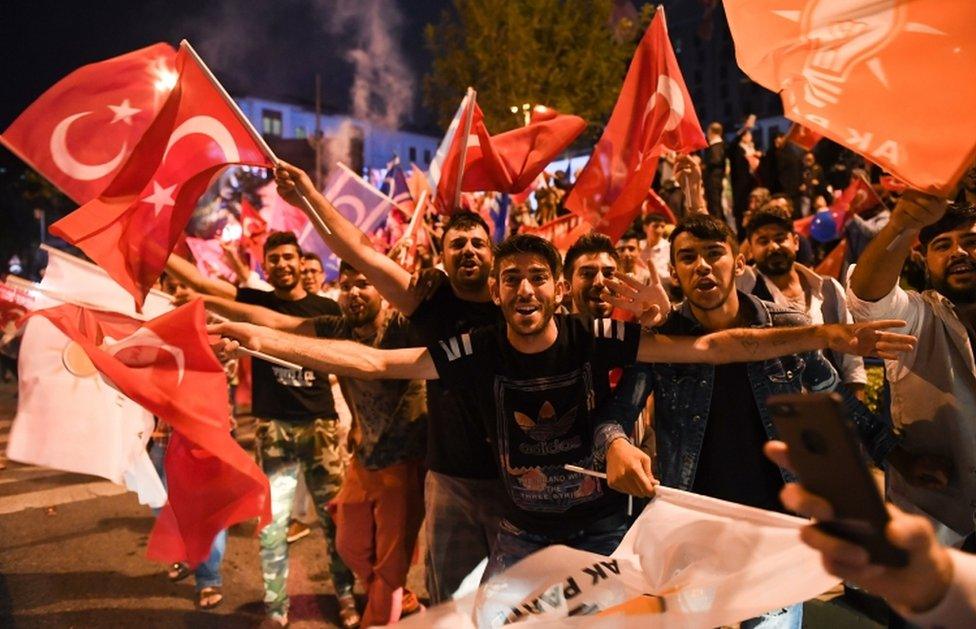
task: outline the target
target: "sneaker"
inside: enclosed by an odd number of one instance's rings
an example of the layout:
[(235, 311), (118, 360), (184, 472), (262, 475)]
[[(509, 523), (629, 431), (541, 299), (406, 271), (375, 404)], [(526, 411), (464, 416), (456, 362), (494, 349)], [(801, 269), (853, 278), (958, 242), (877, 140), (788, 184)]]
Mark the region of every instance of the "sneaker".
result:
[(401, 618), (424, 611), (426, 608), (419, 600), (415, 593), (410, 590), (405, 588), (402, 598), (401, 614)]
[(345, 629), (356, 629), (360, 626), (361, 618), (356, 607), (355, 597), (351, 594), (346, 594), (338, 598), (339, 608), (339, 615), (342, 627)]
[(310, 528), (305, 524), (297, 520), (292, 520), (288, 527), (286, 539), (288, 543), (292, 543), (310, 534)]

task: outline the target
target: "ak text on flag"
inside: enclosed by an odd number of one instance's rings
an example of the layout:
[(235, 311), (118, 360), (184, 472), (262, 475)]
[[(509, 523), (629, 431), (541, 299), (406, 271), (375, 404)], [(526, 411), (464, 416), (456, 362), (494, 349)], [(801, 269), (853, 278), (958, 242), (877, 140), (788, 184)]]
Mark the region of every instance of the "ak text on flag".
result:
[(971, 80), (976, 62), (976, 3), (953, 0), (737, 0), (724, 2), (740, 68), (756, 82), (781, 95), (786, 117), (863, 155), (917, 189), (946, 194), (976, 158), (976, 82)]

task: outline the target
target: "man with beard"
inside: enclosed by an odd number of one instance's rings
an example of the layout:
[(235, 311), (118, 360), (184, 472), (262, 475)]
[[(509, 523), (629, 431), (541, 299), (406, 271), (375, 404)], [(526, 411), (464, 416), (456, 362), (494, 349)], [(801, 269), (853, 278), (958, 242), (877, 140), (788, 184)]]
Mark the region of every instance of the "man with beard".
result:
[[(891, 414), (894, 425), (903, 433), (905, 448), (931, 467), (927, 470), (915, 469), (915, 476), (895, 473), (888, 476), (889, 495), (901, 508), (918, 512), (919, 508), (952, 530), (941, 530), (944, 542), (953, 543), (973, 532), (973, 505), (976, 498), (976, 368), (973, 357), (976, 316), (976, 208), (969, 204), (952, 203), (908, 190), (897, 203), (888, 223), (867, 246), (851, 276), (847, 295), (851, 311), (858, 322), (896, 315), (907, 322), (906, 330), (918, 336), (920, 349), (885, 363), (891, 390)], [(916, 238), (920, 241), (930, 288), (924, 292), (906, 291), (899, 286), (899, 274)]]
[[(641, 332), (639, 325), (606, 319), (553, 315), (564, 290), (559, 256), (552, 244), (535, 235), (512, 235), (498, 247), (489, 284), (492, 299), (502, 310), (505, 322), (436, 341), (426, 349), (379, 350), (343, 341), (312, 340), (245, 323), (222, 323), (209, 330), (278, 357), (357, 378), (408, 378), (441, 379), (450, 390), (467, 390), (477, 403), (477, 420), (489, 438), (505, 493), (505, 515), (489, 561), (489, 574), (495, 574), (541, 548), (556, 544), (610, 555), (626, 531), (625, 495), (613, 492), (600, 480), (565, 468), (568, 464), (591, 469), (597, 453), (605, 452), (605, 438), (623, 436), (619, 425), (597, 427), (591, 411), (609, 396), (609, 371), (636, 361), (719, 362), (765, 359), (784, 352), (809, 351), (826, 347), (848, 351), (855, 346), (870, 351), (879, 344), (890, 349), (911, 341), (877, 334), (876, 330), (893, 324), (877, 322), (869, 329), (841, 326), (754, 330), (735, 329), (698, 339)], [(654, 494), (649, 464), (631, 469), (641, 495)], [(611, 457), (626, 456), (633, 462), (635, 447), (618, 439), (628, 452), (614, 446)], [(223, 351), (234, 351), (236, 342), (228, 341)]]
[[(287, 592), (288, 558), (287, 531), (299, 474), (303, 475), (325, 533), (331, 559), (330, 568), (344, 626), (355, 626), (359, 621), (352, 592), (353, 577), (336, 550), (336, 529), (327, 507), (339, 492), (343, 472), (339, 421), (327, 373), (303, 369), (296, 371), (256, 359), (253, 363), (253, 413), (258, 419), (256, 438), (258, 456), (271, 488), (272, 520), (260, 533), (262, 573), (265, 589), (265, 605), (269, 623), (287, 624), (289, 601)], [(287, 315), (302, 317), (342, 314), (335, 301), (306, 292), (301, 283), (302, 252), (293, 232), (272, 232), (265, 241), (263, 266), (273, 290), (269, 291), (235, 287), (229, 283), (202, 277), (193, 265), (175, 255), (169, 258), (167, 270), (202, 295), (208, 305), (215, 303), (213, 296), (259, 306)]]
[[(423, 513), (423, 461), (426, 442), (426, 410), (424, 384), (421, 380), (377, 381), (340, 377), (339, 382), (354, 419), (349, 441), (353, 457), (339, 493), (332, 502), (336, 515), (338, 552), (367, 588), (367, 603), (363, 618), (364, 627), (395, 623), (403, 614), (420, 609), (415, 595), (404, 588)], [(289, 333), (322, 338), (347, 339), (384, 350), (410, 347), (408, 322), (399, 313), (384, 307), (381, 295), (363, 274), (344, 261), (339, 270), (339, 300), (342, 316), (327, 315), (305, 318), (218, 298), (209, 298), (206, 305), (234, 320), (249, 322)]]
[[(775, 358), (750, 357), (743, 361), (715, 366), (686, 357), (681, 364), (663, 358), (656, 364), (640, 364), (627, 368), (609, 403), (597, 412), (607, 447), (607, 473), (609, 486), (633, 493), (635, 464), (651, 467), (646, 454), (632, 449), (619, 425), (633, 420), (643, 408), (649, 395), (654, 392), (656, 449), (655, 470), (660, 481), (667, 486), (764, 509), (782, 511), (778, 493), (792, 477), (763, 457), (763, 443), (777, 436), (766, 401), (773, 394), (832, 391), (838, 388), (838, 374), (820, 351), (781, 350)], [(810, 323), (805, 315), (735, 290), (735, 280), (745, 269), (744, 259), (737, 251), (737, 240), (727, 223), (709, 215), (693, 215), (682, 221), (671, 235), (672, 277), (686, 297), (657, 330), (658, 335), (699, 335), (741, 327), (781, 331)], [(882, 462), (895, 443), (888, 426), (840, 387), (861, 437), (876, 461)], [(788, 608), (772, 611), (750, 622), (750, 626), (800, 627), (802, 604)]]
[[(497, 481), (497, 472), (482, 424), (469, 419), (478, 416), (477, 402), (463, 389), (448, 391), (434, 380), (427, 385), (428, 413), (427, 475), (425, 483), (425, 520), (427, 589), (433, 604), (450, 599), (470, 573), (487, 557), (496, 537), (502, 499)], [(316, 190), (306, 172), (284, 163), (276, 171), (279, 195), (295, 206), (301, 205), (296, 189), (308, 199), (332, 232), (322, 235), (327, 245), (343, 260), (355, 266), (393, 307), (409, 319), (415, 346), (424, 346), (446, 337), (497, 323), (502, 318), (488, 291), (488, 276), (492, 261), (491, 241), (488, 228), (481, 216), (470, 212), (456, 212), (445, 224), (441, 245), (447, 281), (436, 282), (425, 300), (422, 291), (414, 290), (411, 274), (372, 247), (370, 239), (344, 217)]]
[[(810, 268), (796, 262), (799, 243), (792, 218), (787, 210), (770, 206), (753, 214), (747, 230), (751, 254), (755, 262), (755, 270), (747, 266), (736, 280), (738, 290), (751, 294), (765, 301), (774, 303), (784, 309), (792, 309), (806, 314), (812, 323), (845, 323), (853, 320), (846, 304), (846, 292), (837, 280), (819, 275)], [(867, 379), (863, 359), (847, 354), (838, 356), (828, 352), (827, 356), (839, 373), (844, 384), (861, 400)]]
[(617, 269), (619, 256), (610, 239), (606, 235), (594, 232), (583, 235), (567, 250), (564, 261), (563, 273), (569, 288), (574, 314), (597, 318), (611, 317), (613, 306), (602, 297), (606, 287), (605, 281), (612, 278)]

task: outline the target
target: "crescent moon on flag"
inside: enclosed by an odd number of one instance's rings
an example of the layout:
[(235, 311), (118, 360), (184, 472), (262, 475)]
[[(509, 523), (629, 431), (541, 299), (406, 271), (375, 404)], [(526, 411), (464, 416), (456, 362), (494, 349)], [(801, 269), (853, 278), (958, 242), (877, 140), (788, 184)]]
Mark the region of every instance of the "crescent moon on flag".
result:
[[(684, 98), (680, 85), (671, 76), (659, 75), (658, 85), (655, 93), (661, 95), (668, 104), (669, 108), (668, 118), (663, 130), (667, 132), (677, 128), (684, 116), (685, 105)], [(654, 99), (651, 99), (645, 112), (645, 117), (653, 108)]]
[[(183, 351), (178, 347), (168, 344), (154, 332), (146, 328), (141, 328), (129, 336), (117, 341), (109, 337), (105, 337), (103, 349), (110, 354), (117, 357), (120, 352), (127, 349), (151, 348), (167, 352), (172, 355), (176, 363), (178, 372), (178, 385), (183, 381), (185, 369), (185, 359)], [(122, 361), (130, 366), (137, 367), (144, 366), (154, 361), (152, 356), (143, 356), (137, 353), (129, 362)], [(145, 360), (146, 364), (142, 364), (141, 360)]]
[(80, 162), (73, 157), (67, 148), (66, 139), (68, 130), (73, 122), (92, 113), (88, 111), (69, 116), (56, 125), (52, 133), (49, 146), (53, 161), (60, 170), (70, 177), (82, 181), (92, 181), (102, 178), (116, 170), (125, 157), (127, 146), (125, 141), (115, 157), (104, 163), (91, 165)]
[(221, 150), (227, 162), (240, 162), (240, 155), (234, 138), (224, 125), (218, 120), (210, 116), (200, 115), (191, 117), (179, 125), (171, 134), (163, 156), (163, 162), (171, 148), (177, 141), (191, 134), (200, 134), (210, 137)]
[(361, 199), (353, 195), (343, 195), (336, 198), (332, 203), (336, 208), (345, 207), (351, 208), (355, 212), (354, 216), (346, 216), (352, 223), (358, 226), (363, 226), (366, 216), (366, 208)]

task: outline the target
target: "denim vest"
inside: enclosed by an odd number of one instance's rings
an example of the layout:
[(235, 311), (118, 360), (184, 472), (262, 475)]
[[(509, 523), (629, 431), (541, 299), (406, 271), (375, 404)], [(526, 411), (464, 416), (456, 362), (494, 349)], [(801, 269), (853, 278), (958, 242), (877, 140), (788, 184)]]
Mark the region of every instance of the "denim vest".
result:
[[(612, 397), (596, 413), (599, 437), (597, 444), (605, 446), (619, 430), (629, 431), (651, 392), (655, 393), (655, 430), (657, 445), (655, 476), (666, 486), (687, 490), (693, 487), (711, 405), (715, 373), (714, 366), (709, 364), (640, 363), (626, 369)], [(843, 386), (836, 371), (822, 353), (818, 351), (747, 363), (748, 377), (766, 435), (772, 440), (778, 437), (765, 401), (770, 395), (788, 393), (835, 391), (843, 395), (845, 409), (853, 420), (862, 441), (875, 461), (880, 463), (895, 444), (890, 425), (874, 415)], [(740, 309), (751, 327), (780, 327), (804, 325), (809, 322), (805, 315), (739, 292)], [(662, 334), (699, 336), (707, 333), (694, 318), (687, 302), (671, 314), (657, 332)], [(797, 480), (789, 471), (781, 470), (784, 481), (789, 482)]]

